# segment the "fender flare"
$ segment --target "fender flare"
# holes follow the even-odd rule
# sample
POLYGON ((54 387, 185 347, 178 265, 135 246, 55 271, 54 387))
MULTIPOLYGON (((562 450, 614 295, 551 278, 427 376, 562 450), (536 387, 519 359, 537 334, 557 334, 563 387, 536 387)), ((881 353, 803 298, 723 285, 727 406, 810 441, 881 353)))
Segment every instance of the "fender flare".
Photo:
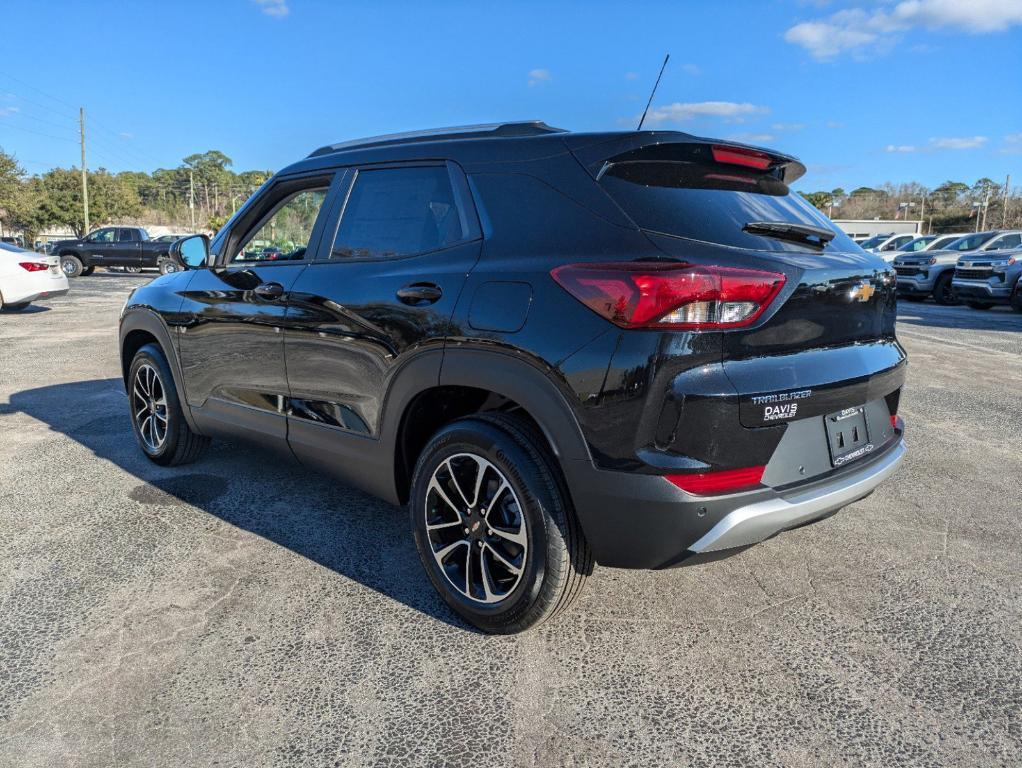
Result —
POLYGON ((483 350, 476 348, 446 348, 439 382, 441 386, 450 385, 470 386, 488 390, 514 401, 528 412, 538 424, 553 451, 555 457, 559 462, 583 460, 591 462, 591 456, 580 426, 566 396, 557 385, 551 376, 521 356, 494 350, 483 350))
POLYGON ((119 334, 118 348, 121 364, 122 380, 127 388, 127 369, 131 361, 124 359, 124 341, 132 331, 145 331, 154 337, 160 345, 166 355, 185 418, 190 429, 198 434, 202 434, 194 422, 191 411, 183 394, 183 377, 176 345, 170 330, 156 313, 146 307, 134 307, 126 311, 121 320, 119 334))

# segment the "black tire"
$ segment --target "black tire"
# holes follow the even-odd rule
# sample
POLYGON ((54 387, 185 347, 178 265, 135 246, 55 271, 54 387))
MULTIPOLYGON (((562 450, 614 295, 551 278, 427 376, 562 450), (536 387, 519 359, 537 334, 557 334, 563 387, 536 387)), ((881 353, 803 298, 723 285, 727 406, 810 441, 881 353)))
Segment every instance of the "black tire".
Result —
POLYGON ((158 269, 161 275, 164 275, 180 271, 178 264, 173 260, 167 257, 161 257, 158 262, 158 269))
POLYGON ((61 269, 68 278, 75 278, 81 276, 84 269, 82 261, 76 255, 65 255, 61 257, 61 269))
POLYGON ((919 303, 925 301, 926 296, 921 296, 917 294, 909 294, 902 297, 903 298, 910 302, 919 303))
POLYGON ((953 273, 949 271, 942 274, 937 280, 932 293, 934 300, 938 305, 947 306, 955 305, 959 303, 958 299, 955 295, 952 284, 953 273))
POLYGON ((1013 310, 1022 314, 1022 282, 1015 287, 1010 300, 1010 304, 1013 310))
POLYGON ((592 555, 576 517, 560 472, 541 439, 524 421, 505 414, 485 414, 454 421, 435 434, 421 454, 415 468, 409 502, 409 510, 415 542, 428 577, 447 604, 466 621, 484 632, 499 634, 519 633, 557 616, 575 601, 593 567, 592 555), (512 558, 519 560, 519 575, 504 578, 508 592, 493 603, 479 602, 487 597, 475 590, 476 598, 454 587, 447 562, 441 569, 427 525, 432 481, 435 472, 442 479, 446 460, 467 461, 469 455, 483 459, 496 474, 475 495, 488 494, 498 478, 507 482, 507 490, 494 492, 483 506, 478 497, 475 518, 454 511, 438 502, 435 510, 444 510, 451 518, 479 528, 482 521, 491 533, 461 528, 462 522, 442 524, 455 526, 450 535, 467 539, 468 573, 491 579, 483 589, 499 586, 492 574, 501 567, 494 548, 507 547, 492 531, 500 522, 490 526, 494 516, 511 514, 520 518, 518 532, 528 545, 512 558), (483 557, 489 552, 488 576, 483 576, 483 557), (489 508, 489 518, 479 518, 482 506, 489 508), (476 536, 480 550, 474 549, 471 536, 476 536), (495 506, 499 496, 506 503, 495 506))
POLYGON ((977 310, 988 310, 992 308, 992 303, 977 301, 968 301, 967 304, 970 308, 977 310))
MULTIPOLYGON (((190 429, 184 416, 171 372, 163 351, 157 344, 148 344, 139 349, 132 361, 128 378, 128 405, 133 431, 140 447, 148 458, 155 463, 164 466, 177 466, 195 461, 210 444, 209 438, 195 433, 190 429), (163 441, 152 440, 153 433, 144 427, 145 416, 139 417, 139 409, 142 404, 140 396, 146 387, 137 388, 137 377, 144 368, 155 373, 165 404, 163 410, 165 432, 163 441)), ((150 385, 150 393, 157 391, 150 385)))
POLYGON ((88 276, 94 273, 96 266, 91 266, 84 267, 81 272, 81 276, 88 276))

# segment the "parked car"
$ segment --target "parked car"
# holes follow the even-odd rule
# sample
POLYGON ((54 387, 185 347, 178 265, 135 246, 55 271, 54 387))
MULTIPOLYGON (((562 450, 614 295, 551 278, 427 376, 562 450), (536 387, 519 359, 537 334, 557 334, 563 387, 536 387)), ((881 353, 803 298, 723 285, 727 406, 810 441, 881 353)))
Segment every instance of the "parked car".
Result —
POLYGON ((1011 231, 989 231, 964 235, 943 246, 941 250, 926 250, 917 254, 898 255, 894 262, 897 279, 898 296, 913 301, 922 301, 932 295, 937 304, 948 305, 958 303, 958 298, 952 284, 956 262, 966 253, 1008 250, 1022 246, 1022 233, 1011 231))
POLYGON ((658 569, 724 557, 788 529, 820 519, 868 494, 895 471, 905 452, 898 407, 907 358, 895 336, 895 274, 877 257, 864 253, 789 186, 806 168, 788 155, 672 132, 568 133, 537 122, 398 135, 324 147, 276 174, 210 241, 200 235, 176 242, 172 249, 189 269, 134 289, 121 315, 120 346, 128 409, 140 449, 156 465, 178 465, 198 459, 212 437, 247 438, 275 447, 409 511, 413 536, 429 580, 456 613, 486 632, 517 632, 558 614, 576 598, 593 564, 658 569), (286 221, 298 260, 250 260, 250 244, 270 242, 286 221))
POLYGON ((153 238, 153 242, 170 243, 188 236, 184 234, 166 234, 153 238))
POLYGON ((11 311, 20 311, 29 306, 32 302, 66 294, 68 290, 68 280, 61 270, 58 257, 41 255, 8 243, 0 243, 0 310, 11 311))
POLYGON ((144 268, 157 268, 164 274, 176 270, 177 264, 169 255, 170 242, 153 240, 145 229, 140 227, 105 227, 94 231, 84 238, 58 241, 51 250, 60 256, 62 269, 69 278, 91 275, 96 266, 118 267, 137 272, 144 268))
POLYGON ((917 236, 913 234, 892 234, 887 236, 879 235, 869 240, 862 244, 863 249, 881 256, 885 261, 890 262, 894 260, 897 250, 902 246, 915 239, 917 236))
POLYGON ((1022 284, 1019 279, 1022 274, 1022 248, 1016 251, 977 254, 973 253, 966 254, 959 258, 956 266, 952 285, 956 295, 974 309, 988 309, 996 304, 1008 304, 1018 312, 1022 312, 1022 284))

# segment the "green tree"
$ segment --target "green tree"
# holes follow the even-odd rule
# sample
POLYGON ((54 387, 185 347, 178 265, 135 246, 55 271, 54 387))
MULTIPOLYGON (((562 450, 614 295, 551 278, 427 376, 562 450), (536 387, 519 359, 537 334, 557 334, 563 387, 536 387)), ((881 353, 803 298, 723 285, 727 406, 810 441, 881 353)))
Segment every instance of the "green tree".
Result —
POLYGON ((22 178, 24 171, 14 156, 6 153, 0 147, 0 222, 7 228, 14 228, 12 221, 14 217, 22 195, 22 178))
MULTIPOLYGON (((41 176, 40 218, 48 225, 61 225, 69 227, 79 236, 86 235, 82 200, 81 177, 79 170, 56 168, 41 176)), ((137 192, 128 182, 101 169, 88 174, 90 223, 96 225, 108 224, 115 219, 139 216, 142 211, 137 192)))
POLYGON ((832 195, 830 192, 822 191, 815 191, 817 192, 801 193, 803 197, 809 201, 813 205, 822 211, 826 211, 832 202, 832 195))

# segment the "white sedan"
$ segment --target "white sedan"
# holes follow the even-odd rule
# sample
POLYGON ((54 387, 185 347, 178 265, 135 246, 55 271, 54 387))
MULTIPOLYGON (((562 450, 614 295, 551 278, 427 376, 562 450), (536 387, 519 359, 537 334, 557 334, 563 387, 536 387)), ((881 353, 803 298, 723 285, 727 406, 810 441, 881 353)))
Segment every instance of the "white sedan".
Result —
POLYGON ((69 288, 68 280, 61 269, 59 257, 40 254, 5 243, 0 243, 0 310, 17 311, 25 308, 33 301, 66 294, 69 288))

